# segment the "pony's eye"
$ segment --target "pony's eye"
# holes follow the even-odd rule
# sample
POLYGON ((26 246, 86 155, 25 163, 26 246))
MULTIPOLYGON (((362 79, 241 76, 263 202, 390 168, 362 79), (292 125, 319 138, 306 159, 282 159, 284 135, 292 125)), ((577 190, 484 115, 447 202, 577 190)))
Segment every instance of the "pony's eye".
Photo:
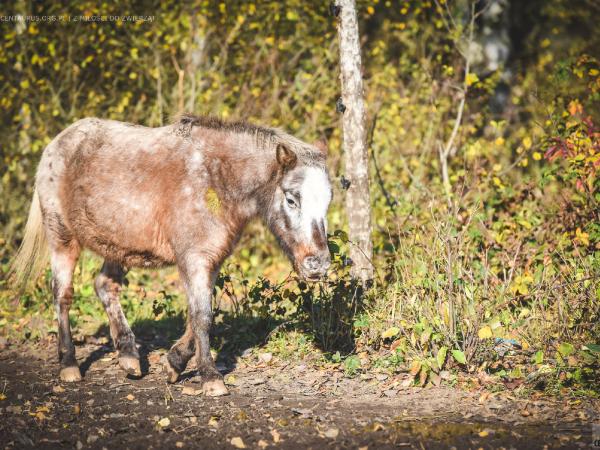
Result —
POLYGON ((288 194, 287 196, 286 194, 286 201, 289 207, 293 208, 297 208, 298 205, 297 202, 292 195, 288 194))

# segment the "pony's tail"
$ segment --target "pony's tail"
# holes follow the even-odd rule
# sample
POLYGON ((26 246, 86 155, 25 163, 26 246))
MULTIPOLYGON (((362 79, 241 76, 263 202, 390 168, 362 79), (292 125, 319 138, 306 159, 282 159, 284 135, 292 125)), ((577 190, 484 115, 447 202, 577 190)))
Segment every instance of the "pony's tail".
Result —
POLYGON ((49 252, 42 220, 42 215, 37 188, 34 191, 31 205, 21 244, 11 264, 9 271, 9 278, 17 289, 21 291, 26 289, 32 281, 36 280, 47 264, 49 252))

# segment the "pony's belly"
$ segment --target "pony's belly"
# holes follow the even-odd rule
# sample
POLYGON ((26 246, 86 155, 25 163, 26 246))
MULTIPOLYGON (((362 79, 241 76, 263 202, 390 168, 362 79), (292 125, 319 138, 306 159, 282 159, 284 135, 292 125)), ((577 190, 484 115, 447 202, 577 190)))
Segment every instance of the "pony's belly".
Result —
POLYGON ((101 236, 93 235, 87 238, 80 238, 79 240, 84 247, 89 249, 106 259, 117 262, 128 268, 138 267, 145 268, 154 268, 172 265, 176 262, 172 251, 162 248, 137 247, 129 246, 125 247, 111 239, 101 236))
POLYGON ((104 211, 92 209, 92 205, 87 204, 82 208, 74 208, 69 216, 68 222, 79 243, 86 248, 109 260, 119 262, 127 267, 158 267, 173 264, 175 259, 174 253, 164 231, 155 218, 148 214, 138 213, 137 216, 129 210, 120 210, 113 205, 108 206, 104 211), (106 213, 112 210, 110 214, 106 213))
POLYGON ((88 184, 95 186, 94 190, 75 190, 71 193, 68 212, 68 224, 82 245, 107 259, 120 262, 127 267, 158 267, 173 264, 175 259, 164 224, 169 222, 158 216, 149 194, 129 191, 128 195, 108 195, 99 193, 110 192, 110 187, 83 177, 76 180, 77 185, 88 184))

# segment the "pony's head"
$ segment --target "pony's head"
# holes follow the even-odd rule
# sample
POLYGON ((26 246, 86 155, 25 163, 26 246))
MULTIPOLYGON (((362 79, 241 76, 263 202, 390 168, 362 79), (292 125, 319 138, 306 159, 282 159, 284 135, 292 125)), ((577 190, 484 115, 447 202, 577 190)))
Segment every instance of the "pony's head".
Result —
POLYGON ((290 259, 295 269, 302 278, 313 281, 324 278, 331 263, 331 259, 327 243, 327 212, 332 196, 331 186, 325 164, 325 150, 318 158, 305 161, 284 144, 278 144, 276 150, 279 177, 267 213, 267 221, 271 230, 290 259))

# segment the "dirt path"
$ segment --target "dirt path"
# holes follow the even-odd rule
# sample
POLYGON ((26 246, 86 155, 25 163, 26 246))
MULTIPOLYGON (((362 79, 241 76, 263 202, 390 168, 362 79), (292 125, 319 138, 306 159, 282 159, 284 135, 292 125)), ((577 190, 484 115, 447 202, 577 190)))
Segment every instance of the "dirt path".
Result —
POLYGON ((53 346, 11 347, 0 352, 0 442, 1 448, 103 448, 112 449, 141 448, 242 448, 356 448, 382 449, 391 448, 584 448, 592 445, 592 423, 600 404, 596 401, 525 400, 502 394, 489 396, 481 391, 468 392, 450 388, 403 388, 399 378, 376 374, 350 379, 340 373, 309 368, 301 364, 261 363, 252 355, 235 367, 223 367, 232 395, 219 398, 203 398, 193 377, 175 385, 166 385, 160 362, 162 349, 145 354, 146 375, 140 380, 124 378, 117 366, 115 355, 108 346, 88 344, 77 348, 78 357, 85 372, 83 383, 67 385, 56 381, 57 366, 53 346))

